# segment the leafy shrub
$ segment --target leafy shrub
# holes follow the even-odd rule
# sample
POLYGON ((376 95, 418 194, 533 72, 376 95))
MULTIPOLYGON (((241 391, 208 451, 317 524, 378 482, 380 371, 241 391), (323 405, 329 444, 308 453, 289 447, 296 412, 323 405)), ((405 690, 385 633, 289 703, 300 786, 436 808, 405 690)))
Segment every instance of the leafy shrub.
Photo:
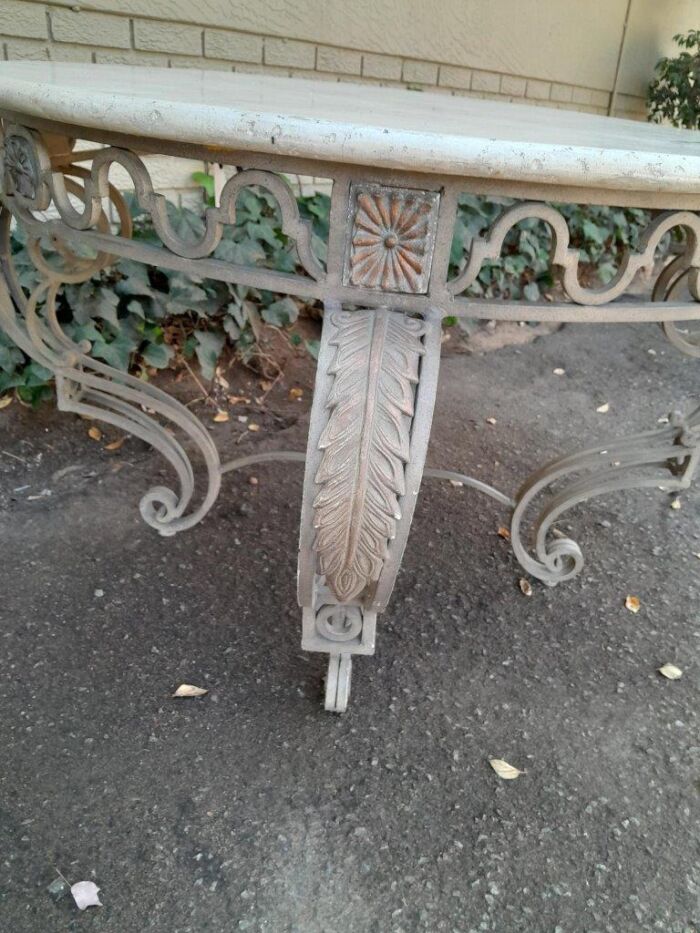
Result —
POLYGON ((649 120, 658 123, 668 121, 674 126, 700 130, 700 30, 692 30, 685 34, 677 34, 673 38, 679 47, 686 50, 674 58, 663 58, 656 64, 655 77, 648 88, 647 101, 649 120))
MULTIPOLYGON (((81 285, 65 285, 59 298, 59 318, 65 331, 74 341, 89 340, 92 355, 123 371, 129 370, 147 379, 149 370, 166 368, 174 362, 196 358, 205 379, 213 378, 215 364, 227 339, 246 363, 256 355, 256 338, 265 324, 283 328, 295 323, 304 302, 264 290, 230 284, 122 260, 114 267, 103 271, 81 285)), ((539 299, 552 284, 549 266, 550 230, 542 221, 525 220, 509 233, 500 258, 486 262, 468 294, 474 297, 539 299)), ((238 198, 235 225, 227 226, 213 256, 227 262, 253 264, 288 272, 296 271, 294 244, 283 232, 276 200, 264 189, 243 189, 238 198)), ((640 232, 649 221, 645 211, 564 205, 559 207, 569 223, 573 246, 580 248, 583 264, 589 263, 603 282, 612 277, 624 247, 636 248, 640 232)), ((50 373, 30 360, 0 332, 0 395, 14 388, 22 400, 36 404, 50 391, 50 373)), ((455 275, 463 265, 470 241, 486 229, 511 200, 476 197, 466 194, 461 197, 451 256, 450 275, 455 275)), ((319 193, 299 199, 301 215, 312 222, 312 246, 318 258, 324 261, 328 231, 330 199, 319 193)), ((12 235, 12 248, 21 283, 27 290, 37 285, 38 277, 26 254, 24 234, 17 228, 12 235)), ((181 236, 195 238, 203 232, 203 219, 197 212, 168 204, 170 221, 181 236)), ((144 242, 160 242, 149 219, 131 197, 128 202, 134 221, 134 237, 144 242)), ((204 187, 208 202, 213 204, 213 184, 210 176, 199 174, 194 178, 204 187)), ((308 340, 307 347, 314 354, 317 345, 308 340)), ((300 342, 294 333, 291 342, 300 342)))

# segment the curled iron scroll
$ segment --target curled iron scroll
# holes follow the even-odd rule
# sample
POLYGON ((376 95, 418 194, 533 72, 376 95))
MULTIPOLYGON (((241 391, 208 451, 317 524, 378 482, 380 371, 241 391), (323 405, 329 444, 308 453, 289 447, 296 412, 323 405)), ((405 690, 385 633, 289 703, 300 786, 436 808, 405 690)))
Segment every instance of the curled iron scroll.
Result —
POLYGON ((497 218, 484 236, 474 238, 465 268, 446 285, 450 294, 458 295, 475 282, 485 261, 500 257, 506 235, 518 223, 527 219, 538 219, 546 223, 552 231, 550 263, 556 269, 567 296, 576 304, 602 305, 618 298, 627 290, 635 276, 642 269, 652 269, 656 251, 663 237, 674 228, 681 227, 687 231, 687 242, 684 254, 688 269, 695 270, 695 299, 699 300, 697 288, 697 271, 700 267, 700 215, 690 211, 669 211, 661 213, 651 222, 642 235, 639 252, 626 251, 616 275, 606 284, 590 288, 583 287, 579 280, 580 251, 570 247, 570 232, 566 221, 562 214, 550 205, 540 202, 525 202, 508 208, 497 218))

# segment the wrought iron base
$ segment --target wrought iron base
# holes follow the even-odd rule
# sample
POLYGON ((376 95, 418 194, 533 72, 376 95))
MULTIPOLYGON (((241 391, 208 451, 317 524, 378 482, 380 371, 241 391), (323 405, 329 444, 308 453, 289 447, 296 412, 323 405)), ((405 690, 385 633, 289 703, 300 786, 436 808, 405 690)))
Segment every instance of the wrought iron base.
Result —
MULTIPOLYGON (((342 713, 348 702, 353 655, 373 655, 377 615, 386 608, 400 566, 424 470, 439 368, 442 312, 468 318, 576 321, 660 321, 672 343, 691 356, 700 356, 698 340, 679 330, 677 322, 700 319, 700 216, 684 209, 659 213, 611 281, 593 289, 579 284, 579 260, 562 213, 547 204, 530 200, 504 210, 487 232, 473 238, 458 275, 449 280, 449 261, 459 196, 468 185, 465 180, 350 166, 324 165, 334 184, 325 264, 314 252, 311 231, 282 172, 321 175, 315 162, 296 160, 292 166, 252 152, 204 213, 201 236, 192 241, 172 227, 165 199, 155 192, 145 163, 126 140, 103 137, 107 147, 74 153, 73 129, 65 135, 3 121, 0 151, 4 193, 0 221, 0 326, 28 355, 55 374, 59 408, 105 421, 148 442, 170 462, 179 483, 175 489, 158 486, 144 494, 140 506, 143 519, 165 536, 190 528, 205 516, 217 498, 223 473, 274 459, 306 462, 299 551, 298 596, 303 618, 303 648, 329 654, 325 708, 342 713), (61 331, 56 300, 63 283, 82 283, 118 256, 229 282, 323 300, 326 307, 307 451, 243 457, 222 465, 208 430, 188 409, 158 389, 91 358, 88 345, 74 343, 61 331), (570 301, 558 303, 494 302, 464 297, 485 262, 500 256, 506 236, 519 223, 537 217, 552 231, 551 265, 570 301), (227 262, 213 255, 227 225, 235 222, 237 197, 249 185, 265 187, 278 202, 281 228, 296 244, 298 266, 294 274, 227 262), (651 302, 620 300, 640 269, 651 267, 661 239, 677 227, 686 231, 683 252, 660 272, 651 302), (162 245, 132 241, 129 211, 107 177, 115 164, 132 176, 137 204, 151 219, 162 245), (40 283, 26 296, 13 265, 9 236, 11 218, 22 224, 40 283), (187 439, 205 468, 197 472, 176 430, 187 439), (111 201, 119 221, 117 234, 105 213, 105 201, 111 201), (49 259, 41 248, 48 238, 53 246, 49 259), (694 301, 676 301, 685 288, 694 301)), ((697 472, 700 455, 700 407, 687 416, 673 412, 666 426, 556 460, 526 480, 514 499, 477 479, 446 471, 427 470, 424 475, 455 480, 489 495, 512 510, 511 537, 515 556, 528 573, 552 586, 579 573, 584 560, 576 542, 556 534, 553 523, 571 506, 607 492, 638 487, 686 489, 697 472), (524 543, 523 526, 530 506, 551 488, 552 497, 533 522, 533 550, 524 543)), ((209 160, 211 151, 162 141, 158 151, 209 160)), ((217 161, 238 167, 243 153, 217 151, 217 161)), ((566 192, 552 188, 547 193, 555 200, 566 201, 566 192)))

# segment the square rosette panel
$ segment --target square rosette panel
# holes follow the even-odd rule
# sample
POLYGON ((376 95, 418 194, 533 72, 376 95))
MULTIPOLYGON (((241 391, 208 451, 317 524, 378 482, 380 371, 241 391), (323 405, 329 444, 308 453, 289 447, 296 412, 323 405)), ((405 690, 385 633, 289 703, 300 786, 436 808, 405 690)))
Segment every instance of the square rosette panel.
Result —
POLYGON ((436 192, 362 184, 352 185, 350 192, 350 223, 343 284, 390 292, 422 294, 427 293, 434 248, 440 195, 436 192))

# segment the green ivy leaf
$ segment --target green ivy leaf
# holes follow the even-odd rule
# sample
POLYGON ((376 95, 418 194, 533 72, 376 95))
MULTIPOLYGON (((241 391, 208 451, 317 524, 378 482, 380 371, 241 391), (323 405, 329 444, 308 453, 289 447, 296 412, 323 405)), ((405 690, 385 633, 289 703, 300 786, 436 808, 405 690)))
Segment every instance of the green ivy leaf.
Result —
POLYGON ((283 327, 293 323, 298 319, 298 307, 295 301, 288 297, 285 297, 270 304, 262 309, 262 318, 268 323, 276 326, 283 327))
POLYGON ((224 346, 225 338, 222 334, 212 331, 201 331, 197 330, 194 335, 197 343, 195 350, 203 375, 205 379, 211 379, 214 377, 215 369, 219 356, 224 346))
POLYGON ((131 356, 136 348, 133 341, 122 334, 110 342, 101 339, 93 342, 92 354, 112 366, 122 371, 128 371, 131 360, 131 356))
POLYGON ((141 351, 142 358, 147 365, 160 369, 166 368, 169 364, 173 356, 172 348, 163 343, 149 343, 144 350, 141 351))
POLYGON ((540 299, 540 290, 538 284, 535 282, 528 282, 523 289, 523 295, 526 300, 535 302, 540 299))
POLYGON ((316 360, 318 360, 320 349, 320 340, 305 340, 304 343, 307 350, 310 355, 316 360))

